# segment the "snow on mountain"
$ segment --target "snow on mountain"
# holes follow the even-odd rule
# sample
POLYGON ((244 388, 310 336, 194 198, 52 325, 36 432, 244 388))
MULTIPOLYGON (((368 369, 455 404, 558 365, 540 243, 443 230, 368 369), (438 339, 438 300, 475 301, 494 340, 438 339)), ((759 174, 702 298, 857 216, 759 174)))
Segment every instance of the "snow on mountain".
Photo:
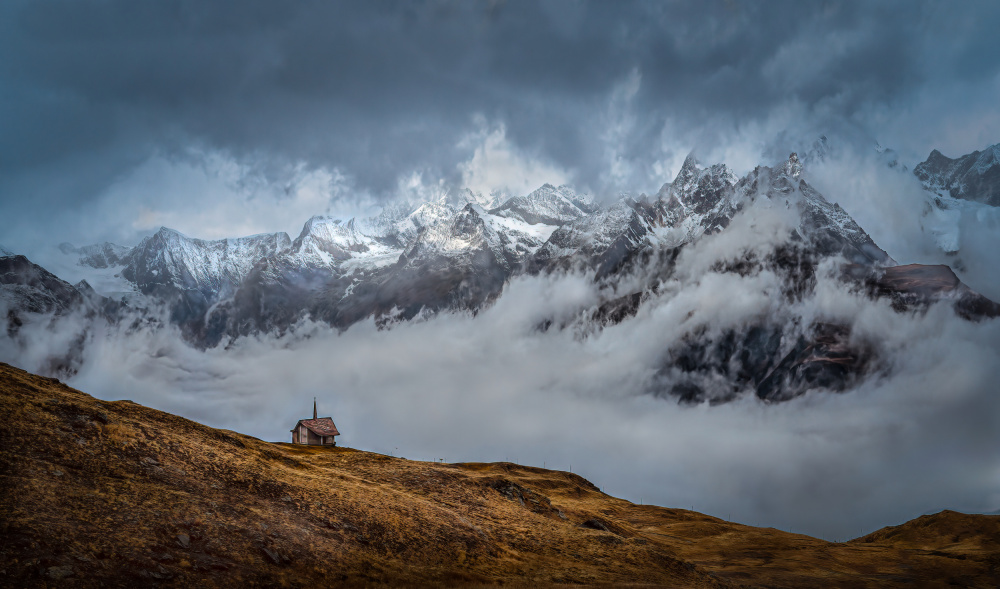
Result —
POLYGON ((388 243, 394 243, 401 251, 412 246, 421 231, 449 221, 461 210, 450 204, 442 202, 424 202, 413 208, 404 209, 396 207, 387 208, 384 212, 377 217, 363 222, 369 235, 382 237, 388 243))
POLYGON ((303 264, 316 267, 330 267, 342 264, 348 260, 362 260, 371 264, 380 265, 394 262, 400 253, 398 247, 393 247, 363 232, 354 218, 345 223, 341 220, 323 216, 314 216, 306 222, 300 234, 292 244, 288 253, 303 264))
POLYGON ((531 224, 517 218, 493 215, 482 211, 481 215, 486 223, 490 225, 493 229, 507 237, 506 247, 520 260, 532 254, 549 239, 558 226, 541 223, 531 224))
POLYGON ((789 206, 795 205, 802 219, 797 229, 804 238, 808 239, 818 255, 842 255, 853 263, 868 265, 872 264, 891 265, 897 264, 885 251, 878 247, 870 237, 839 204, 830 202, 820 193, 801 178, 802 166, 796 154, 792 153, 784 164, 776 168, 758 167, 737 183, 736 190, 739 200, 751 200, 761 197, 784 202, 789 206))
POLYGON ((960 253, 964 233, 971 228, 985 228, 990 231, 1000 227, 1000 143, 985 149, 953 159, 945 156, 937 150, 933 150, 925 161, 915 166, 913 173, 920 181, 924 188, 921 224, 923 231, 929 235, 940 250, 948 254, 960 253))
POLYGON ((647 245, 676 247, 701 235, 725 227, 737 209, 733 190, 736 178, 726 166, 720 164, 702 170, 693 156, 688 156, 673 182, 665 184, 658 193, 655 201, 625 197, 606 209, 597 211, 561 226, 536 253, 531 264, 532 271, 573 264, 572 259, 587 260, 586 265, 597 268, 600 276, 610 271, 647 245))
POLYGON ((643 246, 651 229, 652 217, 649 205, 628 197, 620 200, 611 207, 562 226, 555 230, 550 237, 535 253, 529 264, 529 271, 534 272, 570 267, 578 263, 597 268, 602 275, 610 271, 634 252, 643 246))
MULTIPOLYGON (((7 312, 53 313, 58 315, 67 313, 84 303, 84 298, 72 285, 60 279, 43 268, 31 262, 25 256, 13 255, 4 257, 0 267, 0 297, 7 306, 7 312)), ((16 321, 10 324, 11 328, 19 327, 16 321)))
POLYGON ((532 225, 536 224, 559 225, 579 219, 585 216, 593 210, 588 200, 579 196, 568 186, 555 187, 550 184, 546 184, 529 194, 511 198, 502 205, 490 211, 491 214, 502 217, 518 219, 532 225))
MULTIPOLYGON (((740 180, 722 163, 704 168, 689 156, 673 181, 664 185, 655 197, 625 198, 602 210, 567 187, 546 185, 525 196, 512 198, 488 211, 481 196, 469 191, 451 193, 431 202, 386 207, 376 218, 343 220, 325 216, 311 217, 293 241, 284 232, 210 241, 191 238, 164 227, 132 249, 105 244, 76 248, 63 246, 90 267, 119 275, 150 300, 163 301, 189 341, 215 346, 222 338, 285 329, 305 316, 343 328, 371 316, 378 322, 403 320, 446 309, 478 310, 499 296, 508 280, 522 272, 539 273, 573 267, 592 268, 598 281, 610 280, 634 262, 650 264, 650 255, 677 251, 686 244, 726 229, 734 215, 759 199, 777 200, 800 211, 799 238, 818 255, 843 255, 857 264, 895 264, 838 205, 832 204, 800 178, 802 166, 795 154, 776 168, 759 167, 740 180)), ((623 308, 633 308, 644 299, 630 295, 623 308)), ((654 275, 671 272, 669 260, 654 275)))
POLYGON ((449 193, 442 198, 442 203, 451 205, 456 208, 461 209, 467 204, 471 203, 487 210, 500 206, 506 202, 511 196, 501 191, 494 191, 487 195, 464 188, 459 191, 453 196, 449 193))
POLYGON ((914 173, 921 181, 926 189, 938 195, 977 202, 993 206, 1000 206, 1000 143, 955 159, 945 156, 935 149, 929 154, 928 159, 914 167, 914 173))
POLYGON ((497 207, 504 203, 510 196, 501 191, 494 191, 488 195, 473 191, 469 187, 456 190, 449 190, 433 201, 434 204, 445 205, 456 210, 464 208, 467 204, 471 203, 486 209, 497 207))
POLYGON ((831 203, 801 178, 802 166, 795 153, 788 160, 776 168, 758 167, 739 181, 726 166, 719 164, 702 169, 693 157, 688 157, 674 181, 663 186, 654 202, 625 198, 607 209, 561 226, 535 254, 529 264, 529 270, 535 272, 582 263, 598 270, 599 277, 610 272, 645 248, 677 248, 708 234, 724 230, 737 212, 760 198, 781 201, 788 207, 796 206, 802 221, 797 229, 800 236, 808 238, 821 255, 843 255, 855 263, 892 265, 896 264, 839 205, 831 203))
POLYGON ((121 275, 138 286, 144 294, 165 287, 187 292, 197 291, 207 299, 213 299, 221 292, 232 289, 243 280, 258 261, 287 251, 291 245, 290 237, 284 232, 214 240, 205 240, 190 238, 174 230, 163 227, 152 236, 145 238, 126 255, 121 275))
POLYGON ((737 208, 737 204, 733 200, 736 177, 724 164, 716 164, 707 169, 702 169, 693 155, 689 155, 685 160, 673 183, 665 184, 657 194, 660 207, 663 211, 663 224, 668 227, 679 228, 685 240, 693 239, 706 232, 711 233, 725 227, 737 208))
MULTIPOLYGON (((847 260, 843 278, 873 296, 891 296, 900 310, 951 296, 962 317, 1000 316, 1000 307, 951 281, 949 294, 935 290, 947 272, 921 267, 899 267, 839 205, 828 200, 805 180, 802 163, 794 152, 778 166, 759 166, 740 179, 722 163, 702 168, 694 157, 688 157, 675 178, 652 197, 625 197, 602 209, 565 187, 545 186, 487 210, 492 201, 469 191, 452 192, 431 202, 396 204, 372 218, 343 220, 325 216, 310 217, 294 241, 284 232, 210 241, 190 238, 164 227, 132 249, 106 244, 60 248, 81 260, 75 267, 129 281, 142 295, 104 300, 83 280, 76 287, 54 281, 24 263, 0 279, 0 303, 45 311, 62 299, 96 310, 128 305, 128 315, 160 316, 154 306, 162 304, 187 341, 199 347, 217 346, 229 338, 290 330, 307 318, 342 330, 367 319, 380 327, 450 311, 477 313, 501 296, 515 276, 585 268, 595 283, 596 307, 542 320, 537 329, 604 329, 637 314, 642 306, 663 303, 678 292, 662 285, 690 279, 690 268, 677 274, 677 262, 684 248, 702 239, 710 240, 707 273, 751 277, 764 271, 781 286, 765 295, 799 302, 816 286, 816 269, 824 259, 847 260), (793 212, 777 218, 788 225, 760 246, 742 241, 738 229, 722 238, 738 214, 756 215, 754 207, 793 212)), ((768 402, 786 400, 817 387, 840 390, 867 371, 867 352, 853 344, 850 324, 811 324, 812 319, 774 312, 706 334, 692 321, 690 331, 665 349, 650 390, 688 402, 724 402, 749 389, 768 402)), ((941 218, 943 240, 955 209, 962 215, 1000 208, 940 195, 933 215, 941 218)), ((976 159, 988 171, 992 160, 979 154, 976 159)))
POLYGON ((779 168, 760 167, 740 180, 722 163, 702 169, 693 156, 687 159, 675 179, 660 190, 655 199, 625 197, 603 211, 568 187, 545 185, 523 197, 515 197, 487 212, 481 196, 467 190, 448 194, 434 202, 388 207, 377 218, 344 220, 323 216, 310 218, 294 241, 282 233, 209 241, 190 238, 164 227, 131 250, 107 244, 70 249, 93 267, 121 268, 120 274, 142 293, 167 302, 174 321, 188 326, 190 335, 212 344, 224 333, 246 333, 288 324, 304 313, 345 328, 361 318, 403 310, 402 318, 414 317, 421 309, 476 308, 499 295, 506 280, 523 271, 535 273, 579 265, 596 269, 598 279, 614 274, 624 264, 650 250, 677 248, 704 235, 725 230, 734 214, 757 198, 784 199, 787 206, 797 205, 804 220, 799 234, 810 239, 824 255, 843 254, 856 263, 894 263, 839 206, 830 203, 800 178, 801 164, 794 154, 779 168))
MULTIPOLYGON (((479 251, 488 250, 493 256, 498 264, 508 272, 512 271, 519 258, 517 250, 509 247, 512 243, 506 231, 517 232, 513 229, 491 219, 482 207, 469 203, 447 223, 439 223, 429 226, 419 234, 415 243, 405 254, 405 259, 409 261, 432 256, 443 256, 450 257, 475 255, 479 251)), ((522 234, 520 242, 528 241, 522 234)))

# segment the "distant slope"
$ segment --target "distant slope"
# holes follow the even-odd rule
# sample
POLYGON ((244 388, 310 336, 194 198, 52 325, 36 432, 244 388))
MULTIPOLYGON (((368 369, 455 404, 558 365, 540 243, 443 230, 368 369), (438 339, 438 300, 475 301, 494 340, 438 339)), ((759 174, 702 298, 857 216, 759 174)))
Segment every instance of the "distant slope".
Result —
POLYGON ((440 464, 411 461, 342 448, 320 448, 267 443, 241 434, 214 429, 127 401, 104 402, 51 380, 0 363, 0 407, 5 417, 0 428, 0 586, 40 587, 63 583, 81 587, 190 586, 476 586, 503 583, 508 586, 611 585, 710 587, 749 586, 789 587, 996 586, 999 580, 998 516, 971 516, 946 512, 880 531, 845 545, 804 536, 734 524, 690 511, 637 505, 605 495, 578 475, 509 464, 440 464))
POLYGON ((943 155, 936 149, 931 152, 926 160, 915 166, 914 173, 929 191, 954 198, 968 200, 994 206, 1000 206, 1000 143, 954 159, 943 155))

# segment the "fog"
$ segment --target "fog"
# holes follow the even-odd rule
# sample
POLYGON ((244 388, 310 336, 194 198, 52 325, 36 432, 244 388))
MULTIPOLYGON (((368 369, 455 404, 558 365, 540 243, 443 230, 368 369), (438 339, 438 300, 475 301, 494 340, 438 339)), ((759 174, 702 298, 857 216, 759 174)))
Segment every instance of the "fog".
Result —
POLYGON ((1000 208, 961 200, 950 210, 943 212, 937 209, 930 194, 923 189, 918 179, 907 169, 887 167, 885 161, 878 158, 870 144, 864 149, 837 148, 823 161, 812 162, 804 173, 807 180, 831 201, 839 203, 870 235, 876 243, 900 263, 944 264, 953 268, 962 280, 975 290, 994 300, 1000 300, 1000 274, 997 270, 997 254, 1000 250, 1000 208), (955 235, 958 252, 949 254, 941 250, 934 237, 935 229, 955 235), (944 223, 937 222, 937 214, 945 219, 944 223))
MULTIPOLYGON (((672 178, 693 148, 705 165, 723 161, 739 174, 808 150, 821 134, 831 138, 829 156, 809 161, 803 176, 830 200, 838 203, 899 263, 950 264, 973 290, 1000 301, 1000 213, 970 205, 947 215, 961 252, 949 256, 936 247, 927 196, 909 171, 887 168, 871 148, 877 138, 911 169, 935 147, 953 158, 999 141, 999 4, 983 2, 559 3, 436 1, 403 5, 191 2, 171 6, 108 1, 52 6, 17 0, 0 5, 0 81, 5 89, 0 139, 0 242, 72 283, 84 278, 109 297, 130 289, 112 269, 95 272, 77 266, 57 249, 58 242, 134 244, 164 225, 205 240, 281 230, 294 237, 312 214, 367 217, 392 200, 430 200, 462 187, 524 195, 544 182, 568 183, 606 205, 624 192, 653 194, 672 178)), ((305 320, 283 336, 264 335, 200 352, 162 323, 135 330, 76 314, 32 318, 13 337, 0 335, 0 360, 42 373, 52 370, 51 357, 84 342, 71 385, 103 399, 129 399, 212 425, 282 442, 317 397, 321 414, 333 416, 348 446, 423 460, 512 461, 580 472, 609 493, 634 501, 689 508, 743 522, 843 539, 945 508, 975 511, 1000 509, 1000 321, 964 322, 945 303, 912 315, 849 292, 833 277, 836 261, 823 265, 815 292, 794 305, 778 298, 780 278, 767 270, 748 276, 716 273, 716 262, 781 242, 795 221, 786 210, 747 209, 726 231, 685 249, 672 276, 631 320, 599 330, 581 321, 607 297, 587 274, 516 278, 495 304, 478 314, 444 313, 380 330, 369 320, 341 332, 305 320), (695 330, 707 336, 763 319, 791 326, 827 319, 853 325, 852 337, 876 350, 873 375, 842 394, 816 390, 787 403, 763 404, 748 390, 730 404, 692 406, 654 395, 670 348, 695 330), (537 330, 546 319, 563 328, 537 330)), ((641 274, 620 280, 618 295, 631 293, 646 277, 641 274)))
POLYGON ((0 122, 0 233, 5 245, 25 254, 55 234, 77 244, 106 240, 130 246, 162 224, 204 238, 282 230, 294 233, 311 214, 345 214, 396 198, 400 183, 422 175, 428 184, 525 193, 543 182, 568 181, 599 198, 625 191, 652 193, 673 175, 692 148, 708 162, 724 161, 742 174, 761 162, 761 150, 788 155, 789 137, 809 143, 819 136, 861 135, 894 148, 911 168, 935 148, 953 157, 993 144, 1000 136, 996 99, 1000 86, 999 6, 993 2, 878 1, 776 2, 754 5, 718 0, 698 3, 469 1, 431 0, 413 3, 286 3, 252 0, 143 5, 123 0, 45 3, 11 0, 0 4, 0 84, 4 89, 0 122))
MULTIPOLYGON (((780 279, 768 270, 746 276, 714 272, 715 263, 782 242, 795 220, 787 210, 760 205, 739 214, 727 230, 686 247, 672 276, 633 318, 601 330, 586 328, 580 319, 598 306, 601 296, 591 275, 579 274, 516 278, 494 305, 478 314, 446 313, 378 330, 371 320, 341 332, 305 320, 285 335, 238 339, 229 346, 200 351, 185 344, 173 327, 132 330, 99 325, 91 328, 81 371, 67 383, 103 399, 128 399, 215 426, 275 441, 288 441, 295 421, 310 416, 312 397, 317 397, 320 415, 332 415, 342 433, 340 444, 417 460, 508 461, 579 472, 609 493, 632 501, 687 508, 754 525, 769 526, 841 540, 942 509, 988 511, 1000 508, 1000 395, 1000 323, 963 321, 944 303, 919 313, 896 313, 887 304, 850 293, 835 277, 836 260, 822 264, 815 292, 793 305, 779 298, 780 279), (691 332, 715 333, 763 318, 785 323, 830 320, 852 324, 852 338, 875 348, 875 373, 844 393, 816 390, 788 403, 764 404, 747 391, 731 404, 684 405, 649 393, 670 347, 691 332), (547 318, 566 328, 539 331, 538 325, 547 318)), ((24 339, 37 343, 17 349, 6 342, 3 356, 28 369, 40 369, 44 351, 65 344, 66 333, 79 333, 82 319, 67 317, 53 323, 27 325, 24 339)))

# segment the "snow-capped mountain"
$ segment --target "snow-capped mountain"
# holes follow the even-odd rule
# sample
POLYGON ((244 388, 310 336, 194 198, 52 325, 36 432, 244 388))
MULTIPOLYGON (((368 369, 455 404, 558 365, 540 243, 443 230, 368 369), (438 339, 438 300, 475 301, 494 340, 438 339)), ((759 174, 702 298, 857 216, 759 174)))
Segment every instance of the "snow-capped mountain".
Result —
POLYGON ((802 166, 794 152, 783 165, 774 169, 759 167, 737 183, 736 191, 743 195, 741 201, 752 200, 758 196, 796 206, 802 218, 797 230, 808 241, 814 253, 821 256, 841 255, 852 263, 866 265, 897 265, 885 251, 878 247, 868 234, 836 203, 832 203, 800 177, 802 173, 802 166))
POLYGON ((937 150, 933 150, 925 161, 914 167, 914 173, 921 181, 926 189, 939 195, 982 203, 993 206, 1000 206, 1000 143, 955 159, 946 157, 937 150))
MULTIPOLYGON (((653 196, 623 197, 603 208, 565 187, 543 186, 528 195, 510 198, 488 210, 489 200, 469 191, 452 192, 430 202, 392 205, 374 218, 344 220, 321 216, 310 218, 293 241, 285 232, 211 241, 190 238, 164 227, 132 249, 106 244, 76 248, 65 244, 63 252, 92 268, 120 268, 120 274, 150 301, 162 303, 189 342, 204 347, 251 334, 287 331, 305 317, 343 329, 368 318, 383 326, 444 311, 478 312, 503 294, 505 285, 517 275, 554 273, 572 269, 590 273, 602 297, 598 306, 573 318, 544 320, 538 329, 565 329, 575 322, 597 330, 626 320, 650 302, 669 295, 661 286, 674 279, 675 262, 686 247, 727 231, 741 211, 780 211, 788 226, 764 251, 732 250, 712 270, 747 275, 768 271, 782 280, 779 296, 792 303, 807 295, 816 283, 816 268, 825 260, 839 260, 846 290, 861 290, 873 297, 890 297, 903 310, 945 297, 960 314, 973 318, 1000 314, 999 307, 963 286, 948 268, 900 266, 838 205, 829 201, 806 181, 802 163, 794 153, 778 166, 759 166, 740 179, 722 163, 704 167, 689 156, 676 176, 653 196)), ((782 316, 732 326, 721 333, 707 334, 695 328, 663 354, 662 368, 651 384, 653 393, 692 402, 722 402, 748 389, 769 401, 788 399, 816 387, 839 390, 866 373, 870 353, 857 347, 846 324, 802 323, 799 318, 782 316)), ((65 292, 101 302, 82 284, 65 292)), ((14 273, 9 284, 32 283, 30 275, 14 273)), ((4 296, 15 297, 13 285, 4 296)))
POLYGON ((740 180, 722 163, 704 168, 689 156, 673 181, 663 185, 655 197, 625 197, 603 209, 565 187, 544 186, 525 196, 512 198, 489 212, 467 191, 459 193, 466 205, 458 209, 445 199, 405 208, 389 208, 376 218, 345 221, 328 217, 311 217, 295 240, 282 233, 212 241, 193 239, 165 227, 127 252, 109 244, 63 249, 80 254, 80 263, 99 267, 119 261, 122 275, 144 293, 170 302, 176 322, 198 326, 190 335, 211 346, 224 336, 280 328, 307 314, 343 328, 363 318, 397 313, 401 319, 449 308, 476 309, 499 295, 507 279, 521 272, 540 273, 573 267, 594 269, 598 279, 606 279, 650 251, 680 248, 704 235, 723 231, 737 212, 759 199, 774 200, 797 210, 802 220, 797 233, 820 255, 842 255, 854 263, 891 265, 895 263, 838 205, 832 204, 800 178, 802 166, 795 154, 777 168, 759 167, 740 180))
POLYGON ((529 261, 528 270, 533 273, 578 267, 588 267, 597 269, 599 278, 606 276, 618 268, 646 244, 656 218, 655 210, 650 204, 626 197, 611 206, 556 229, 547 240, 534 254, 529 261))
POLYGON ((962 248, 963 236, 967 231, 985 228, 988 232, 1000 228, 1000 143, 955 159, 944 156, 937 150, 933 150, 926 160, 915 166, 913 173, 920 181, 923 187, 922 229, 931 236, 939 249, 946 254, 958 254, 962 248))
POLYGON ((546 184, 525 197, 514 197, 508 200, 500 206, 489 212, 494 215, 506 218, 514 218, 532 224, 561 225, 584 217, 596 209, 588 200, 579 196, 568 186, 555 187, 550 184, 546 184))
POLYGON ((381 260, 398 257, 398 247, 389 246, 377 237, 362 232, 357 221, 353 218, 347 221, 321 216, 314 216, 306 222, 299 236, 289 246, 276 254, 286 253, 303 265, 314 267, 333 267, 352 259, 363 259, 376 264, 381 260))
POLYGON ((661 188, 657 195, 665 211, 664 221, 667 226, 682 228, 686 239, 692 239, 705 232, 711 233, 725 227, 732 216, 737 210, 733 190, 738 178, 723 164, 717 164, 707 169, 701 169, 694 157, 689 155, 685 160, 675 180, 661 188))
POLYGON ((160 287, 173 287, 181 291, 196 291, 211 299, 240 284, 257 262, 266 257, 277 255, 289 249, 291 241, 286 233, 263 234, 232 239, 206 240, 190 238, 176 231, 164 227, 151 236, 144 239, 121 259, 125 263, 121 275, 135 284, 146 294, 160 287))

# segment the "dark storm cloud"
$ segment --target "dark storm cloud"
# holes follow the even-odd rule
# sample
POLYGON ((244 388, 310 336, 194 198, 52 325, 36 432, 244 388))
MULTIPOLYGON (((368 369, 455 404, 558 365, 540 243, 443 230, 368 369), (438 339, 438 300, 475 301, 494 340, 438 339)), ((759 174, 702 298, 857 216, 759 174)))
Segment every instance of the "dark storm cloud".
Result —
MULTIPOLYGON (((559 173, 599 194, 658 189, 691 148, 742 170, 827 134, 842 151, 855 144, 870 152, 873 137, 894 148, 910 167, 935 147, 956 156, 999 141, 1000 4, 983 2, 350 2, 63 2, 11 0, 0 4, 0 243, 13 249, 32 241, 54 245, 73 233, 86 241, 167 224, 204 238, 288 229, 351 191, 385 199, 416 170, 419 189, 458 183, 482 153, 507 150, 484 183, 531 163, 530 181, 559 173), (278 201, 257 188, 276 184, 278 201)), ((999 504, 996 463, 1000 334, 996 322, 960 323, 943 307, 915 317, 842 293, 830 280, 798 311, 841 318, 883 342, 892 373, 843 395, 812 395, 788 404, 684 408, 640 393, 693 309, 718 328, 775 311, 770 277, 717 276, 712 270, 742 234, 730 227, 682 257, 692 279, 633 319, 588 338, 534 331, 540 320, 562 309, 589 309, 599 300, 589 277, 525 278, 513 282, 498 303, 475 318, 448 315, 383 331, 365 323, 340 334, 308 324, 284 338, 243 339, 230 350, 193 351, 168 330, 97 334, 74 384, 101 397, 127 397, 215 424, 278 440, 304 398, 327 394, 353 445, 384 451, 405 446, 411 458, 519 459, 562 468, 585 463, 595 481, 629 497, 735 515, 747 522, 791 527, 836 538, 945 507, 994 510, 999 504), (600 423, 597 437, 580 423, 600 423)), ((926 260, 916 182, 856 153, 844 154, 810 170, 810 180, 902 262, 926 260)), ((997 231, 985 227, 962 253, 972 286, 996 297, 997 231)), ((0 349, 0 356, 29 368, 78 331, 25 326, 25 349, 0 349)))
MULTIPOLYGON (((994 3, 838 2, 503 2, 248 2, 7 2, 0 9, 0 200, 6 219, 28 219, 51 207, 86 207, 115 181, 152 156, 190 157, 191 151, 225 153, 279 184, 290 167, 337 169, 359 190, 384 199, 413 170, 455 186, 462 179, 457 167, 476 147, 463 139, 483 126, 503 125, 509 143, 532 158, 565 169, 579 187, 605 194, 658 189, 691 147, 719 157, 750 149, 736 164, 750 165, 768 142, 780 153, 796 141, 848 127, 865 136, 887 136, 902 155, 922 158, 935 144, 934 114, 943 114, 938 89, 961 86, 947 102, 956 112, 992 108, 988 90, 998 71, 1000 7, 994 3), (914 136, 914 117, 925 131, 914 136), (633 93, 620 89, 635 82, 633 93)), ((946 145, 982 146, 950 137, 946 145)))
POLYGON ((643 86, 637 99, 646 129, 655 129, 662 116, 685 114, 701 119, 720 115, 759 116, 781 101, 795 98, 811 105, 836 98, 846 116, 866 101, 893 101, 930 76, 988 77, 997 70, 990 56, 1000 51, 995 35, 975 33, 996 23, 995 4, 961 5, 961 11, 976 18, 959 18, 953 6, 906 3, 669 3, 489 2, 354 3, 192 2, 158 3, 108 2, 16 2, 7 4, 3 20, 4 133, 0 162, 7 174, 89 151, 148 149, 196 140, 239 153, 262 151, 319 164, 344 165, 366 183, 385 189, 399 168, 429 166, 445 173, 454 157, 453 146, 475 112, 504 119, 517 143, 545 145, 564 166, 586 169, 586 150, 579 141, 610 88, 634 67, 643 74, 643 86), (922 62, 936 55, 944 72, 926 72, 922 62), (950 48, 923 46, 928 41, 947 41, 950 48))
POLYGON ((342 332, 304 320, 284 335, 248 337, 214 349, 198 350, 186 345, 173 327, 146 321, 104 327, 79 316, 29 318, 15 339, 0 338, 0 358, 37 372, 55 350, 65 350, 89 332, 82 369, 68 384, 105 399, 126 398, 218 427, 230 428, 269 440, 288 440, 288 426, 308 412, 311 397, 318 396, 321 410, 334 416, 347 446, 427 460, 506 461, 577 471, 610 493, 637 502, 686 507, 749 524, 779 527, 841 540, 943 508, 988 511, 1000 508, 1000 464, 995 450, 1000 444, 1000 321, 962 321, 945 303, 915 314, 893 312, 891 304, 844 291, 833 259, 819 266, 815 290, 794 304, 774 297, 783 280, 770 271, 744 275, 716 270, 746 252, 762 253, 787 240, 798 218, 782 205, 759 201, 735 217, 727 229, 688 246, 676 260, 676 274, 630 318, 599 330, 537 329, 544 319, 560 324, 591 315, 603 299, 591 274, 524 276, 512 280, 496 303, 477 314, 449 313, 380 329, 370 320, 342 332), (841 394, 817 390, 787 403, 761 404, 750 390, 731 404, 689 406, 648 394, 669 350, 699 334, 719 334, 754 323, 762 316, 806 326, 816 320, 844 322, 860 342, 877 342, 877 372, 841 394))

